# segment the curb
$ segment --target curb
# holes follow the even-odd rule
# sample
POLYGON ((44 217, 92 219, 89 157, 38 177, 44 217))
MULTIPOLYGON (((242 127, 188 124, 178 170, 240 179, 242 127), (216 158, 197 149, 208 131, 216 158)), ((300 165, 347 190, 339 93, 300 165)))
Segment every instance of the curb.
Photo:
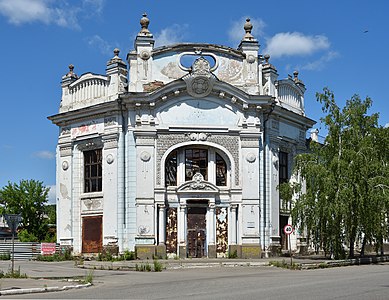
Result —
POLYGON ((72 285, 60 287, 51 287, 39 288, 19 289, 12 289, 8 290, 0 291, 0 296, 7 295, 12 295, 23 294, 34 293, 55 292, 63 291, 73 289, 77 289, 84 288, 88 287, 92 285, 90 282, 86 284, 72 285))

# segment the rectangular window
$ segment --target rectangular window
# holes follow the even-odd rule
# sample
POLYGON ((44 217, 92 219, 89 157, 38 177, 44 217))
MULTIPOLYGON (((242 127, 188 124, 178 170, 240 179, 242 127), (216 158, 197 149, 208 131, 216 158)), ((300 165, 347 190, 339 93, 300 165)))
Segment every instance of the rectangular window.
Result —
POLYGON ((288 182, 289 178, 288 173, 288 153, 280 151, 279 154, 279 181, 280 185, 282 183, 288 182))
POLYGON ((204 178, 204 180, 207 180, 208 157, 208 150, 206 149, 199 149, 193 148, 195 149, 186 149, 185 152, 185 181, 190 181, 195 174, 198 173, 202 174, 204 178))
POLYGON ((84 151, 84 191, 85 193, 102 191, 102 149, 98 149, 94 150, 84 151))

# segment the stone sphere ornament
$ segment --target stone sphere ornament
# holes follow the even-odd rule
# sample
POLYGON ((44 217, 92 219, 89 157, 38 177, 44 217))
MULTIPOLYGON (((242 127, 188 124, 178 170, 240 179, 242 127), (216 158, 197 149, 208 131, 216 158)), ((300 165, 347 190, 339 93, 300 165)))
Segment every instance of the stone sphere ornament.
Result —
POLYGON ((63 161, 62 165, 62 169, 65 171, 69 168, 69 163, 67 161, 63 161))
POLYGON ((108 154, 106 157, 106 160, 108 164, 112 164, 114 160, 114 158, 112 154, 108 154))
POLYGON ((149 152, 145 151, 143 151, 142 153, 141 151, 140 157, 142 161, 146 162, 150 160, 151 156, 149 152))
POLYGON ((256 155, 253 153, 251 152, 246 155, 246 160, 250 163, 251 163, 255 162, 256 158, 256 155))

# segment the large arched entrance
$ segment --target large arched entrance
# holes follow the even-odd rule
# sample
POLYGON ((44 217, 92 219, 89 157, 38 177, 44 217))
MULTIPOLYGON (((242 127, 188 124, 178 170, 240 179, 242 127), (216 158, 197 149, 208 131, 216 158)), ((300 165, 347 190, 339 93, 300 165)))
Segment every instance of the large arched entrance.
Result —
POLYGON ((208 145, 186 145, 172 150, 166 157, 164 167, 164 173, 166 193, 166 250, 168 255, 178 255, 182 257, 209 257, 226 256, 228 249, 228 209, 230 205, 231 165, 229 156, 219 149, 208 145))

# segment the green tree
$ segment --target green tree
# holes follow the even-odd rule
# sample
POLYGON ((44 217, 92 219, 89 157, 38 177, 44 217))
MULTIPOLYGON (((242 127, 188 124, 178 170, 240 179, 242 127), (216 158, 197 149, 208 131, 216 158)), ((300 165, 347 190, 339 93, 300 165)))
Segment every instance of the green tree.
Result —
POLYGON ((48 200, 48 196, 49 188, 45 187, 42 182, 34 180, 21 180, 19 184, 9 182, 7 186, 0 190, 0 205, 1 203, 0 211, 2 214, 7 213, 16 214, 20 213, 22 217, 20 237, 21 239, 33 241, 41 241, 45 239, 47 232, 47 219, 45 215, 45 205, 48 200))
POLYGON ((368 110, 372 104, 370 97, 362 101, 357 94, 346 102, 345 108, 341 109, 337 106, 334 95, 330 90, 324 89, 324 93, 317 93, 317 99, 323 106, 323 112, 327 114, 322 120, 328 130, 328 134, 323 145, 312 142, 309 153, 297 156, 295 162, 295 171, 304 179, 306 192, 301 194, 301 188, 297 186, 292 187, 296 197, 292 212, 294 223, 306 229, 308 236, 317 248, 322 248, 327 253, 333 254, 337 258, 344 257, 346 253, 345 245, 347 245, 349 257, 354 257, 354 249, 356 241, 363 240, 362 252, 366 242, 382 245, 382 240, 388 237, 389 188, 388 177, 388 128, 378 127, 378 114, 368 115, 368 110))

